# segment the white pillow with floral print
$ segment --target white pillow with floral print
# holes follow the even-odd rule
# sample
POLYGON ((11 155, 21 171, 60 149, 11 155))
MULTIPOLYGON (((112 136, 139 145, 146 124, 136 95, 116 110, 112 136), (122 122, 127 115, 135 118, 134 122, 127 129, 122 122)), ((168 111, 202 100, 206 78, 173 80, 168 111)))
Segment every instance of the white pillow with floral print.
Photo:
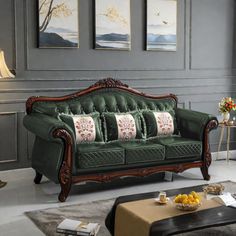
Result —
POLYGON ((77 143, 86 142, 91 142, 95 141, 96 133, 95 127, 95 123, 92 117, 90 116, 72 116, 72 117, 74 124, 75 131, 76 137, 76 141, 77 143))
POLYGON ((136 127, 134 117, 130 114, 115 114, 116 121, 118 130, 118 139, 121 140, 126 140, 135 139, 136 135, 136 127))
POLYGON ((147 133, 147 138, 155 137, 160 136, 168 136, 173 135, 174 132, 175 134, 175 122, 172 115, 168 112, 160 112, 148 110, 146 110, 142 112, 145 121, 147 133))
POLYGON ((105 133, 105 140, 108 141, 117 140, 126 141, 136 139, 143 139, 145 136, 142 129, 142 122, 143 118, 141 114, 137 111, 133 111, 135 112, 123 113, 110 113, 112 112, 103 113, 105 133))
POLYGON ((154 114, 157 126, 157 135, 172 135, 174 132, 174 124, 172 116, 167 112, 153 112, 153 114, 154 114))
POLYGON ((98 142, 102 142, 103 140, 103 135, 101 129, 101 124, 100 117, 99 113, 95 113, 80 115, 71 115, 61 114, 60 116, 61 120, 62 120, 70 126, 74 131, 76 138, 76 142, 79 143, 89 142, 93 142, 97 141, 98 142))

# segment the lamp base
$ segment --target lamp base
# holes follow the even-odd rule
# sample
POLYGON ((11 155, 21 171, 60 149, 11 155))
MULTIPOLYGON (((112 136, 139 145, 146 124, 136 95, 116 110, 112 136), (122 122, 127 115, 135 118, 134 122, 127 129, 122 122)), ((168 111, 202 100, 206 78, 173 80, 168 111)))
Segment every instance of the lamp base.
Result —
POLYGON ((0 188, 4 187, 5 185, 6 187, 7 182, 4 182, 0 180, 0 188))

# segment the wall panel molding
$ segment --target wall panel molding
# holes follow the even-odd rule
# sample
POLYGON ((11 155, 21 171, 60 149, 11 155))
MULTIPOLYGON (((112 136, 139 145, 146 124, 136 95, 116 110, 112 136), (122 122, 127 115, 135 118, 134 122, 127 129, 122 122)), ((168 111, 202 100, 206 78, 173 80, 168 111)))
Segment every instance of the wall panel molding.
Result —
MULTIPOLYGON (((204 82, 204 80, 210 80, 213 82, 219 83, 219 81, 223 84, 226 80, 235 79, 236 79, 236 75, 231 75, 227 74, 231 71, 228 71, 228 73, 221 75, 214 75, 210 74, 206 76, 207 75, 201 75, 197 76, 196 74, 194 75, 172 76, 171 78, 169 75, 163 76, 164 75, 154 77, 146 76, 147 77, 141 76, 134 77, 126 76, 125 78, 121 77, 113 76, 113 78, 124 81, 152 81, 158 83, 163 80, 168 81, 191 81, 189 80, 194 81, 204 82)), ((80 76, 82 77, 67 77, 63 76, 64 77, 32 77, 25 79, 27 78, 21 77, 17 77, 13 79, 1 79, 0 77, 0 83, 5 83, 9 84, 14 83, 33 83, 41 81, 44 82, 49 82, 53 81, 62 82, 68 82, 72 81, 81 82, 83 81, 91 83, 91 84, 96 82, 100 79, 102 79, 106 78, 106 76, 88 77, 80 76)), ((131 72, 135 72, 137 71, 133 71, 131 72)))
POLYGON ((13 100, 0 100, 0 105, 3 104, 1 105, 6 104, 22 104, 20 103, 24 104, 26 101, 26 99, 13 99, 15 100, 11 99, 13 100))
MULTIPOLYGON (((208 71, 213 70, 217 71, 226 70, 232 70, 232 63, 231 63, 226 66, 194 66, 193 63, 193 42, 192 44, 193 36, 193 0, 190 0, 190 37, 190 41, 189 60, 189 69, 193 71, 208 71)), ((212 1, 213 4, 217 2, 213 0, 207 0, 209 1, 207 2, 212 1)), ((205 35, 200 35, 200 40, 202 37, 203 39, 205 35)), ((234 0, 227 0, 229 6, 230 1, 234 2, 232 1, 234 0)), ((221 0, 222 4, 224 1, 224 3, 226 2, 225 0, 221 0)), ((209 60, 206 59, 206 65, 209 60)), ((195 3, 198 2, 198 5, 200 1, 195 1, 195 3)), ((232 28, 227 26, 229 30, 230 29, 232 28)), ((214 49, 217 51, 218 49, 219 48, 214 49)), ((218 2, 218 3, 221 1, 219 0, 218 2)), ((226 27, 222 27, 220 28, 224 28, 226 27)), ((205 25, 201 26, 204 27, 204 26, 205 25)), ((221 12, 220 10, 219 13, 221 12)), ((233 23, 235 22, 230 22, 233 23)), ((227 5, 226 3, 225 5, 227 5)), ((232 7, 231 9, 233 9, 232 7)), ((212 43, 214 43, 213 41, 212 43)), ((218 57, 217 55, 216 57, 218 57)), ((207 21, 206 22, 207 24, 207 21)))
POLYGON ((16 70, 17 70, 17 63, 18 65, 17 60, 17 26, 16 22, 17 16, 16 18, 17 13, 16 2, 18 0, 12 0, 13 2, 12 8, 13 14, 13 39, 14 37, 13 42, 13 46, 12 44, 13 50, 13 60, 14 68, 11 69, 16 70))
MULTIPOLYGON (((135 38, 132 42, 132 52, 112 52, 92 49, 92 21, 91 10, 94 0, 80 0, 81 7, 80 22, 82 43, 80 49, 36 49, 36 16, 35 1, 29 0, 14 0, 8 1, 0 0, 0 6, 3 13, 7 13, 9 17, 4 25, 6 35, 12 35, 12 39, 8 41, 3 40, 9 50, 10 58, 13 49, 12 67, 18 71, 15 79, 0 79, 0 119, 1 112, 6 112, 11 120, 2 119, 3 123, 9 126, 12 131, 6 136, 10 140, 9 136, 14 138, 13 151, 4 147, 5 158, 12 159, 6 163, 1 162, 0 170, 29 166, 33 142, 33 136, 23 126, 25 103, 29 96, 61 96, 79 91, 106 77, 112 77, 119 80, 140 91, 149 94, 161 94, 172 93, 177 95, 179 100, 178 107, 209 112, 213 114, 218 114, 217 107, 218 103, 222 97, 236 95, 236 68, 232 68, 227 57, 219 46, 222 41, 222 46, 228 50, 231 46, 227 46, 231 39, 232 24, 231 26, 232 0, 195 0, 179 0, 178 23, 178 39, 177 52, 160 52, 145 51, 143 47, 144 38, 145 10, 145 0, 132 0, 132 27, 132 31, 135 38), (202 47, 215 52, 213 56, 208 58, 197 54, 202 47), (219 34, 218 24, 222 22, 221 27, 229 21, 227 29, 222 28, 222 35, 209 43, 210 39, 219 34), (216 20, 212 19, 212 11, 217 11, 221 15, 216 20), (200 32, 213 32, 205 39, 205 35, 198 34, 200 32), (91 61, 91 54, 97 61, 91 61), (12 126, 17 126, 14 134, 12 126), (218 29, 212 31, 212 26, 218 29), (131 60, 126 63, 123 59, 131 60), (205 40, 210 45, 204 44, 205 40), (64 57, 69 59, 63 61, 64 57), (202 25, 197 23, 202 21, 202 25), (83 59, 81 55, 85 55, 83 59)), ((217 145, 218 129, 213 135, 211 143, 215 150, 217 145)))
MULTIPOLYGON (((51 92, 58 91, 56 92, 73 91, 78 91, 78 88, 72 87, 62 88, 58 87, 44 88, 39 88, 31 87, 33 88, 23 89, 0 89, 0 93, 24 93, 40 92, 42 91, 47 92, 51 92)), ((196 89, 196 85, 187 85, 183 84, 175 85, 171 86, 163 84, 164 85, 144 86, 142 85, 133 87, 136 89, 142 90, 149 89, 157 89, 155 90, 162 89, 179 89, 179 88, 183 89, 187 89, 194 88, 196 89)), ((197 86, 197 88, 207 88, 211 90, 212 89, 212 85, 200 85, 202 86, 197 86)), ((214 89, 218 88, 222 89, 222 84, 218 84, 220 85, 214 85, 214 89)), ((234 91, 236 91, 232 88, 226 90, 230 92, 234 91)), ((79 87, 79 91, 84 89, 88 87, 79 87)), ((231 87, 236 87, 236 85, 234 85, 231 87)))
MULTIPOLYGON (((14 153, 10 154, 14 156, 1 156, 3 155, 1 151, 0 154, 0 164, 5 163, 16 162, 20 161, 18 159, 18 127, 17 122, 18 116, 18 112, 0 112, 0 119, 4 116, 13 116, 14 122, 14 124, 13 124, 15 128, 14 131, 14 135, 13 133, 12 137, 8 137, 13 140, 14 140, 14 146, 9 145, 5 146, 9 149, 13 150, 13 152, 14 153)), ((7 137, 5 136, 9 133, 1 133, 2 137, 3 135, 5 140, 7 137)), ((1 149, 3 150, 3 146, 1 149)), ((4 125, 5 127, 5 124, 4 125)))
MULTIPOLYGON (((32 65, 30 58, 30 47, 32 43, 29 37, 33 33, 30 33, 30 22, 32 22, 30 18, 30 12, 32 15, 32 5, 34 5, 31 0, 24 0, 24 11, 25 21, 24 19, 25 28, 24 26, 26 40, 25 41, 25 71, 38 71, 42 72, 59 71, 67 72, 90 71, 125 71, 129 72, 134 71, 175 71, 185 71, 186 67, 186 52, 185 54, 186 46, 186 41, 185 37, 186 31, 186 0, 180 1, 178 8, 179 11, 184 9, 183 16, 179 13, 179 16, 183 17, 183 21, 178 24, 178 27, 182 27, 183 30, 182 35, 178 35, 178 38, 181 37, 183 38, 183 48, 184 50, 180 53, 183 57, 183 61, 181 66, 177 66, 175 69, 171 67, 167 64, 161 68, 152 67, 148 68, 143 67, 141 70, 140 67, 133 67, 131 66, 119 68, 114 65, 114 67, 106 69, 94 69, 90 67, 84 67, 79 69, 78 67, 68 68, 64 67, 63 70, 50 66, 49 68, 45 68, 39 65, 32 65), (183 9, 179 7, 182 5, 183 9), (184 25, 179 24, 181 23, 184 25)), ((179 53, 179 51, 175 52, 150 51, 146 51, 142 49, 142 55, 146 55, 148 52, 150 56, 151 55, 155 54, 167 55, 179 53)), ((111 56, 112 51, 96 50, 92 49, 95 55, 99 52, 99 53, 104 55, 105 58, 111 56)), ((66 53, 73 50, 77 50, 79 54, 78 49, 47 49, 37 49, 43 52, 47 52, 47 50, 52 50, 52 52, 60 50, 64 50, 66 53)), ((93 41, 93 38, 89 38, 88 41, 93 41)), ((130 52, 135 51, 133 47, 130 52)), ((115 53, 120 54, 120 52, 118 51, 115 53)), ((84 4, 81 0, 80 4, 84 4)), ((179 59, 175 61, 179 63, 179 59)), ((92 50, 89 47, 88 51, 92 50)), ((112 55, 117 58, 117 55, 112 55)), ((81 44, 80 47, 84 47, 81 44)), ((146 21, 143 19, 144 23, 146 21)), ((34 42, 34 47, 36 44, 34 42)), ((141 32, 141 26, 140 29, 141 32)), ((145 37, 145 35, 142 36, 145 37)), ((141 9, 144 10, 146 9, 141 9)), ((132 14, 131 17, 132 19, 132 14)), ((122 52, 125 53, 127 52, 122 52)))

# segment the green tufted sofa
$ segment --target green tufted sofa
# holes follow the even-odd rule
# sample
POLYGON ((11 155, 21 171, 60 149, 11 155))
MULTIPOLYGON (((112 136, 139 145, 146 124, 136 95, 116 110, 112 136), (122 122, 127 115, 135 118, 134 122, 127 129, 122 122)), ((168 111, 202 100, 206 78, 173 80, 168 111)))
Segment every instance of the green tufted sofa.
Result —
MULTIPOLYGON (((59 201, 65 201, 69 193, 72 184, 84 181, 107 181, 124 176, 144 176, 159 172, 168 171, 181 172, 189 168, 199 167, 205 180, 209 180, 208 168, 211 162, 211 156, 209 144, 209 132, 213 129, 217 128, 218 124, 216 117, 204 113, 178 108, 176 96, 171 94, 160 96, 147 95, 131 88, 119 81, 109 78, 98 82, 86 89, 71 95, 60 97, 30 97, 26 104, 27 114, 24 118, 24 126, 36 136, 32 154, 32 167, 36 170, 35 183, 39 184, 43 175, 55 182, 61 184, 61 191, 59 195, 59 201), (89 114, 97 111, 101 116, 105 112, 111 112, 122 113, 134 111, 144 111, 167 111, 173 116, 176 123, 177 130, 174 135, 147 139, 145 137, 140 140, 83 143, 77 144, 74 131, 71 126, 64 122, 59 118, 61 114, 89 114)), ((149 131, 155 128, 149 125, 149 131)), ((142 129, 146 128, 142 123, 142 129)), ((107 131, 112 133, 112 129, 107 131)))

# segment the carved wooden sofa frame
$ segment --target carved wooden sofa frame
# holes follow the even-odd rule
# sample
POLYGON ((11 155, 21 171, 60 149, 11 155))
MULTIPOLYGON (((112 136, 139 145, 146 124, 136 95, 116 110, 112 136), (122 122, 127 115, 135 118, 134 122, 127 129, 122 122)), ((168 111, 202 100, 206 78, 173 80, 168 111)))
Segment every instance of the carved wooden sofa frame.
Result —
MULTIPOLYGON (((190 163, 186 163, 166 165, 151 167, 139 168, 127 170, 115 171, 97 174, 88 174, 80 176, 72 176, 72 146, 74 141, 70 134, 64 129, 58 129, 53 132, 53 136, 56 138, 61 138, 64 142, 65 148, 63 161, 60 169, 58 178, 61 186, 61 191, 58 197, 59 201, 64 202, 69 194, 72 184, 86 181, 90 181, 107 182, 120 177, 125 176, 147 176, 159 172, 169 171, 173 172, 178 173, 182 172, 190 168, 195 168, 200 167, 204 180, 209 180, 210 176, 208 170, 212 160, 211 156, 209 140, 209 132, 214 129, 218 126, 217 120, 210 120, 207 124, 204 130, 204 137, 203 158, 201 161, 197 161, 190 163)), ((27 100, 26 105, 26 110, 29 115, 32 111, 33 103, 41 101, 52 101, 56 102, 76 98, 100 89, 107 88, 118 88, 121 90, 127 91, 133 94, 140 95, 149 98, 159 99, 160 98, 166 98, 173 97, 177 103, 177 98, 175 95, 171 94, 160 96, 148 95, 131 88, 127 85, 117 80, 111 78, 107 78, 97 82, 93 85, 86 89, 76 93, 70 95, 59 97, 31 97, 27 100)), ((42 178, 42 174, 37 172, 34 180, 35 184, 39 184, 42 178)))

